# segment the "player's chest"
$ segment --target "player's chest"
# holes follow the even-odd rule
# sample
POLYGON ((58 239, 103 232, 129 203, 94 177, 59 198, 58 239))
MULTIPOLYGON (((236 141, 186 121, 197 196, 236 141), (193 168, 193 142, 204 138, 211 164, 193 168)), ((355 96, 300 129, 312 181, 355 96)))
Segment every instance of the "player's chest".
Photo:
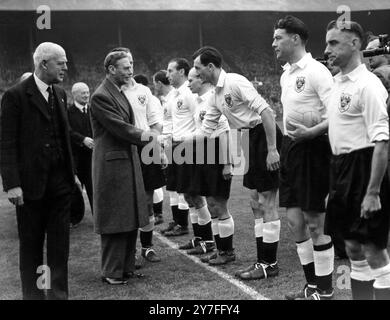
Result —
POLYGON ((186 116, 192 114, 190 106, 185 97, 186 96, 180 95, 176 96, 171 102, 169 107, 172 114, 176 116, 186 116))
POLYGON ((361 89, 349 83, 333 87, 328 108, 334 117, 335 116, 347 119, 347 118, 360 116, 362 114, 361 95, 361 89))
POLYGON ((148 103, 148 98, 146 94, 142 93, 130 93, 126 95, 132 107, 134 112, 137 111, 141 111, 146 112, 146 108, 148 103))
POLYGON ((316 92, 314 91, 309 79, 308 75, 304 73, 299 73, 297 74, 292 74, 287 76, 283 79, 282 86, 282 99, 286 102, 297 101, 297 102, 311 99, 315 96, 317 96, 316 92))
POLYGON ((215 95, 215 105, 221 110, 223 114, 234 114, 239 112, 242 108, 243 102, 233 91, 228 88, 224 88, 224 89, 218 91, 215 95))

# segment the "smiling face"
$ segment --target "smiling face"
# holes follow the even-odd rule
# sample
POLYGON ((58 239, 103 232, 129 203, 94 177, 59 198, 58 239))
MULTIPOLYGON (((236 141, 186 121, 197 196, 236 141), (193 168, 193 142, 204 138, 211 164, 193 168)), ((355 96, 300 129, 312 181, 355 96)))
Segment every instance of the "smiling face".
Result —
POLYGON ((133 72, 133 62, 131 54, 127 57, 125 57, 117 61, 115 65, 112 65, 109 67, 110 73, 118 86, 124 85, 129 83, 131 79, 133 72))
POLYGON ((288 61, 290 56, 293 54, 295 46, 294 43, 294 37, 298 36, 287 33, 285 29, 276 29, 274 32, 272 47, 274 49, 277 59, 285 61, 288 61))
POLYGON ((73 93, 74 100, 81 104, 82 105, 84 105, 88 103, 90 94, 88 86, 84 85, 80 85, 78 89, 71 93, 73 93))

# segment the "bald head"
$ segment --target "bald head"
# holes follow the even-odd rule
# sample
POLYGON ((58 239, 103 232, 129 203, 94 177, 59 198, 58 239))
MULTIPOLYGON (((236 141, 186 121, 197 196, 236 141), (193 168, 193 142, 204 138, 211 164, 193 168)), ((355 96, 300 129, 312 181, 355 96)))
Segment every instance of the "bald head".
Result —
POLYGON ((67 60, 65 51, 62 47, 57 44, 50 42, 44 42, 39 45, 36 49, 33 55, 34 64, 35 68, 35 72, 38 77, 47 84, 50 85, 54 83, 62 82, 64 78, 65 72, 67 69, 67 60))
POLYGON ((34 64, 35 68, 39 67, 39 66, 44 60, 46 61, 54 58, 58 56, 66 56, 65 51, 60 45, 50 42, 43 42, 37 47, 33 55, 34 64))
POLYGON ((82 82, 76 82, 72 87, 72 91, 71 89, 72 95, 74 100, 83 105, 87 104, 89 100, 90 92, 89 94, 89 89, 88 85, 82 82))

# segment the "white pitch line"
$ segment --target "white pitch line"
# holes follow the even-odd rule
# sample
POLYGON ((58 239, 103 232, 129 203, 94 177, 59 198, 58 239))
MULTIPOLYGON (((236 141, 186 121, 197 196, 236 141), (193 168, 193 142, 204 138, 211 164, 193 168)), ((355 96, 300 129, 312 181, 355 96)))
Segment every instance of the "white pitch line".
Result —
POLYGON ((199 265, 211 272, 215 273, 219 276, 232 284, 255 300, 271 300, 264 296, 252 288, 246 285, 240 281, 234 278, 228 274, 216 268, 203 263, 198 259, 193 256, 187 254, 178 249, 177 244, 176 244, 164 237, 160 234, 154 231, 153 235, 159 239, 159 240, 167 245, 173 249, 176 249, 178 252, 194 262, 199 265))

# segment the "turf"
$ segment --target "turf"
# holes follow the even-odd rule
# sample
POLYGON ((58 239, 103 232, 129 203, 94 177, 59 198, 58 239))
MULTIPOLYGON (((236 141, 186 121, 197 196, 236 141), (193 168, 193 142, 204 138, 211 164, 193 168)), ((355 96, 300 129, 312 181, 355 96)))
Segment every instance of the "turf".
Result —
MULTIPOLYGON (((183 300, 181 299, 200 300, 236 299, 241 300, 252 298, 232 284, 180 254, 177 250, 169 247, 155 238, 154 242, 155 248, 163 260, 159 263, 146 263, 142 271, 148 277, 140 280, 131 280, 128 286, 122 286, 118 287, 105 285, 100 280, 100 244, 98 235, 93 232, 93 225, 88 205, 85 217, 79 227, 71 230, 69 269, 69 281, 70 299, 129 299, 133 300, 144 299, 183 300)), ((15 212, 2 193, 0 199, 0 288, 0 299, 21 299, 21 294, 18 255, 18 239, 15 212)), ((265 280, 252 280, 244 283, 266 297, 272 299, 283 299, 284 293, 302 287, 304 279, 294 244, 287 226, 285 211, 281 209, 282 228, 278 256, 280 268, 280 273, 278 277, 265 280)), ((230 211, 235 221, 235 230, 234 242, 237 258, 235 262, 218 268, 233 276, 236 269, 255 262, 256 258, 255 242, 253 229, 254 223, 253 215, 249 206, 248 191, 242 187, 242 177, 235 177, 232 184, 230 211)), ((336 261, 334 278, 336 291, 335 299, 350 299, 350 291, 345 289, 339 290, 336 285, 336 278, 341 275, 336 273, 338 265, 348 265, 348 261, 336 261)), ((164 213, 165 223, 159 227, 165 226, 170 220, 170 214, 167 196, 164 202, 164 213)), ((182 243, 189 239, 190 235, 169 239, 174 242, 182 243)))

